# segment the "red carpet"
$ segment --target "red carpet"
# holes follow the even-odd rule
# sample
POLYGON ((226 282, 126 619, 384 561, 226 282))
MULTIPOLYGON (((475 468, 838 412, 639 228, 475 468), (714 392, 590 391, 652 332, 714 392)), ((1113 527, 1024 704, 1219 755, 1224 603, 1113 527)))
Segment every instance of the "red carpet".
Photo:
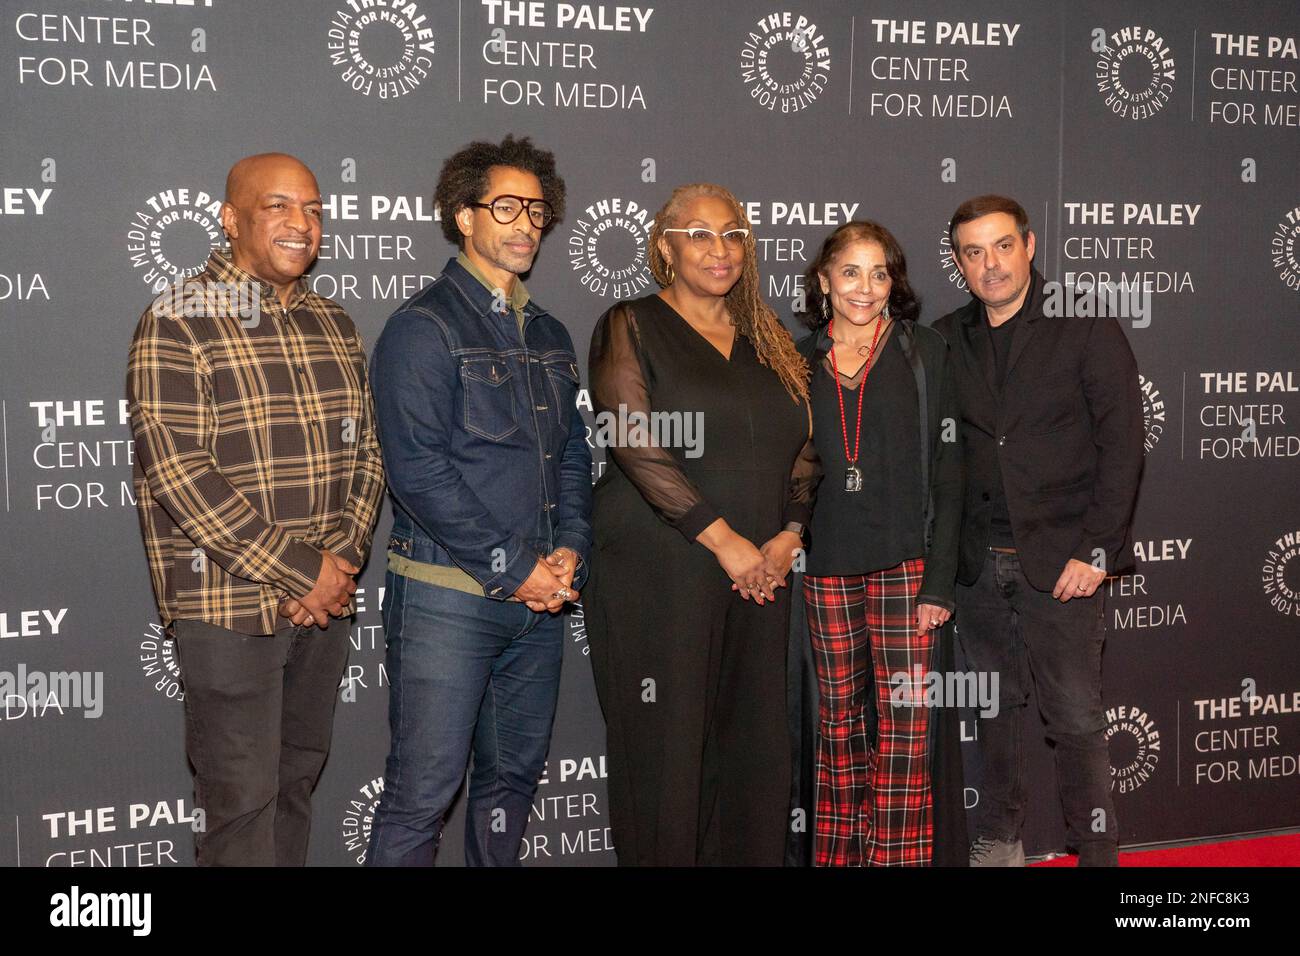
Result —
MULTIPOLYGON (((1275 867, 1300 866, 1300 833, 1279 836, 1239 839, 1184 847, 1126 851, 1120 851, 1120 867, 1275 867)), ((1076 866, 1077 857, 1068 855, 1030 865, 1044 867, 1076 866)))

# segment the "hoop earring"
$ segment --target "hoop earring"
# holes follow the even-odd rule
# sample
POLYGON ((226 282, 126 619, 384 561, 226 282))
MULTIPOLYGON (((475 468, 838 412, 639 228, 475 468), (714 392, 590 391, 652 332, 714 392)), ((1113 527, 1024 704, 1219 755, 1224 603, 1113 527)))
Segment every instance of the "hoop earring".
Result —
POLYGON ((675 280, 675 272, 671 263, 665 263, 665 267, 668 285, 672 285, 675 280))

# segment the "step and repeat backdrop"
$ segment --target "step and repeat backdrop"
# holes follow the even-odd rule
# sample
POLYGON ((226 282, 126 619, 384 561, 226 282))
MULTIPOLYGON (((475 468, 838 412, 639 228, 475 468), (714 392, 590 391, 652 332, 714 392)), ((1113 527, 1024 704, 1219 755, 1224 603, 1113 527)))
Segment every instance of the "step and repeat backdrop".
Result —
MULTIPOLYGON (((325 200, 325 235, 310 283, 349 310, 369 346, 394 308, 438 274, 453 251, 441 237, 430 195, 442 160, 469 140, 525 133, 555 152, 568 188, 568 215, 546 238, 527 286, 570 328, 582 362, 596 317, 616 300, 652 291, 646 245, 654 214, 676 183, 717 180, 742 198, 756 232, 765 296, 797 330, 804 268, 829 230, 855 217, 880 220, 901 239, 927 323, 968 300, 947 248, 946 221, 962 199, 991 190, 1016 196, 1030 213, 1043 275, 1078 287, 1109 280, 1150 307, 1120 318, 1141 368, 1147 457, 1135 528, 1136 571, 1108 581, 1104 695, 1121 843, 1190 839, 1300 825, 1300 131, 1300 12, 1292 2, 829 2, 761 0, 635 4, 492 0, 2 0, 0 19, 0 409, 5 474, 0 529, 0 864, 34 866, 191 865, 194 797, 182 741, 183 678, 156 616, 134 507, 123 377, 129 336, 157 289, 199 268, 222 236, 218 216, 226 170, 241 155, 276 149, 298 155, 315 171, 325 200)), ((388 745, 382 604, 386 509, 361 584, 331 756, 317 791, 310 861, 326 866, 362 863, 388 745)), ((615 860, 606 811, 604 740, 580 609, 569 617, 562 696, 548 763, 520 856, 526 865, 611 865, 615 860)), ((1060 851, 1064 839, 1050 750, 1031 707, 1033 791, 1026 850, 1060 851)), ((975 712, 961 724, 970 769, 965 802, 980 812, 975 712)), ((461 811, 449 818, 440 863, 461 864, 461 811)))

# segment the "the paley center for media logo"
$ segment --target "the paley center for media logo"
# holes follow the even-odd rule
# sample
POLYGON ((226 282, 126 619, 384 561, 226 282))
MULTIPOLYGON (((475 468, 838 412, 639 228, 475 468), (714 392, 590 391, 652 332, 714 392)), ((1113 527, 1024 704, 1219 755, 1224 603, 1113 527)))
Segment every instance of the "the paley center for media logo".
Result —
POLYGON ((127 228, 127 251, 130 263, 153 292, 161 292, 174 282, 195 276, 204 269, 211 250, 224 245, 224 235, 220 222, 221 199, 203 190, 180 186, 163 189, 150 196, 134 211, 127 228))
POLYGON ((1277 224, 1271 237, 1270 244, 1271 261, 1279 277, 1287 287, 1294 291, 1300 292, 1300 203, 1287 212, 1277 224))
POLYGON ((825 89, 830 79, 831 57, 827 40, 818 25, 805 15, 786 10, 766 14, 749 26, 742 44, 740 58, 742 80, 752 100, 765 110, 789 114, 811 107, 825 89))
POLYGON ((1176 65, 1170 46, 1156 29, 1132 24, 1108 34, 1101 27, 1093 31, 1092 50, 1096 57, 1094 74, 1095 86, 1110 111, 1118 117, 1135 120, 1147 119, 1164 108, 1172 96, 1176 75, 1176 65))
POLYGON ((1105 715, 1107 722, 1104 735, 1109 747, 1112 788, 1121 793, 1132 792, 1148 781, 1157 768, 1161 754, 1161 735, 1149 713, 1139 707, 1128 705, 1120 705, 1106 709, 1105 715))
POLYGON ((1146 375, 1139 374, 1139 385, 1142 403, 1142 410, 1144 426, 1144 453, 1150 453, 1162 436, 1166 422, 1166 407, 1160 391, 1146 375))
POLYGON ((1264 592, 1271 606, 1286 617, 1300 617, 1300 530, 1293 530, 1280 535, 1267 549, 1261 572, 1261 578, 1264 592))
POLYGON ((328 26, 326 47, 330 62, 344 83, 356 93, 384 100, 393 100, 410 93, 429 80, 436 48, 435 36, 426 14, 417 3, 406 0, 346 0, 346 4, 333 13, 328 26))
POLYGON ((567 253, 572 270, 578 274, 581 285, 595 295, 617 299, 633 298, 647 293, 653 284, 649 268, 649 236, 654 223, 653 212, 635 200, 618 197, 610 197, 589 203, 578 216, 568 238, 567 253))

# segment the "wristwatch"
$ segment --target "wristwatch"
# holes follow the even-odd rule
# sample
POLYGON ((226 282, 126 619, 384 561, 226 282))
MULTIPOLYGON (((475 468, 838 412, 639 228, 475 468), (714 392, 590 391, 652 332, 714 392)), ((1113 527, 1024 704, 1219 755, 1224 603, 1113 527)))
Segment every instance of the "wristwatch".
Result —
POLYGON ((782 530, 786 532, 790 532, 796 534, 802 541, 804 538, 806 530, 804 524, 792 521, 786 524, 782 530))

